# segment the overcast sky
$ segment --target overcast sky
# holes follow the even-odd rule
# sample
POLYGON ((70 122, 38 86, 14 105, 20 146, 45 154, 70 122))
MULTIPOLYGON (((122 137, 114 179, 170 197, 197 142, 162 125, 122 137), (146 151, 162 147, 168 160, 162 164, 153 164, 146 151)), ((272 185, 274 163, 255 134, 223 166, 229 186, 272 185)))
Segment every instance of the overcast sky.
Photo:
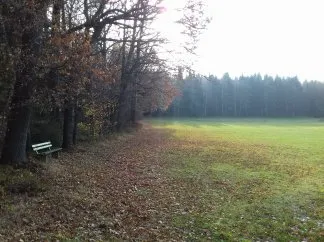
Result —
MULTIPOLYGON (((204 0, 208 6, 206 14, 212 17, 212 21, 201 38, 197 52, 199 58, 194 66, 197 71, 206 74, 215 74, 220 77, 227 71, 233 77, 243 74, 247 75, 256 73, 286 76, 297 76, 302 80, 315 80, 324 81, 324 0, 204 0)), ((180 41, 179 29, 170 21, 175 19, 177 14, 173 9, 180 6, 185 0, 165 0, 164 4, 168 10, 164 13, 163 21, 159 25, 162 31, 167 34, 172 41, 180 41)))

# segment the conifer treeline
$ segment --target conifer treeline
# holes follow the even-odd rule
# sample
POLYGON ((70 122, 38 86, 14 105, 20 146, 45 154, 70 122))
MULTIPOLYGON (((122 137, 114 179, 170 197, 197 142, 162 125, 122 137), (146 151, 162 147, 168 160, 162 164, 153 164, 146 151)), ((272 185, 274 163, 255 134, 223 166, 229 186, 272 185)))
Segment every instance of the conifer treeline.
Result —
POLYGON ((273 77, 267 75, 263 77, 259 74, 248 76, 243 76, 233 79, 226 73, 221 79, 214 76, 205 77, 200 75, 190 75, 183 80, 176 80, 180 95, 176 98, 168 109, 164 114, 168 116, 183 117, 212 117, 216 116, 233 117, 295 117, 300 116, 319 117, 324 116, 324 83, 316 81, 306 81, 302 83, 295 77, 282 78, 277 76, 273 77))

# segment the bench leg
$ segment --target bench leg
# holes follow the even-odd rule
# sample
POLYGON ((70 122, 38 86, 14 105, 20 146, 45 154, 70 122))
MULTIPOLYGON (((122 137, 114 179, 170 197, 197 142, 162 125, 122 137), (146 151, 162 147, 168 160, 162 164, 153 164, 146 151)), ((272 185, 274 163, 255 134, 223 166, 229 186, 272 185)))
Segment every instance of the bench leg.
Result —
POLYGON ((49 154, 45 156, 45 162, 49 162, 51 159, 51 154, 49 154))
POLYGON ((58 159, 59 157, 59 152, 56 152, 52 153, 53 158, 58 159))

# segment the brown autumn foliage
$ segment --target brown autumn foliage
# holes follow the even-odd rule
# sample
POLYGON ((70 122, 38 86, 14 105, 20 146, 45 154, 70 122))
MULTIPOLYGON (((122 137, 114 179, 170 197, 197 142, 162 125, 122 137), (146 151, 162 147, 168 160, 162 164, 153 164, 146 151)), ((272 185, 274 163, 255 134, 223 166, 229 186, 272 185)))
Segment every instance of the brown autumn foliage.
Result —
POLYGON ((44 71, 35 94, 37 94, 34 99, 36 104, 45 106, 49 108, 58 107, 63 107, 66 101, 69 101, 81 97, 86 98, 89 94, 89 90, 90 86, 97 85, 97 83, 103 83, 110 86, 114 81, 113 77, 116 75, 117 69, 116 65, 108 65, 102 57, 97 55, 93 55, 90 43, 87 37, 83 34, 73 33, 74 34, 62 35, 57 35, 51 38, 45 47, 45 50, 41 60, 41 66, 44 71))
MULTIPOLYGON (((1 104, 3 121, 6 130, 1 162, 17 164, 26 162, 26 149, 30 124, 41 121, 33 121, 33 113, 38 113, 49 118, 53 117, 63 123, 63 143, 69 149, 72 143, 71 136, 77 136, 76 126, 80 123, 85 123, 93 131, 98 134, 105 128, 112 128, 117 124, 122 123, 121 127, 129 123, 135 122, 142 110, 138 104, 152 102, 149 106, 153 109, 167 105, 170 101, 174 92, 162 89, 171 85, 165 85, 167 70, 162 60, 157 57, 155 49, 164 41, 149 29, 150 24, 160 12, 159 1, 116 1, 112 2, 100 1, 92 1, 76 2, 68 0, 52 1, 24 1, 19 3, 14 0, 8 0, 1 8, 0 14, 2 22, 1 31, 1 48, 7 50, 2 57, 1 62, 6 68, 4 78, 6 89, 0 94, 4 97, 1 104), (144 79, 153 75, 154 82, 148 82, 144 79), (162 71, 164 75, 158 75, 162 71)), ((33 143, 33 132, 31 139, 33 143)), ((47 139, 52 137, 43 137, 47 139)))

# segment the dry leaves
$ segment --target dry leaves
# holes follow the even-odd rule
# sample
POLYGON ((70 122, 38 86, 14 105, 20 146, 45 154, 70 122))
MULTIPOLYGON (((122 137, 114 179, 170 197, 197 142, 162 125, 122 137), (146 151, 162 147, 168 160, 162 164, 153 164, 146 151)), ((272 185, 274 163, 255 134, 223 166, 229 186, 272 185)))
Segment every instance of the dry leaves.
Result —
POLYGON ((163 131, 154 130, 145 124, 144 129, 132 134, 122 135, 113 140, 79 146, 73 153, 63 153, 58 161, 54 160, 46 165, 48 169, 45 176, 49 184, 47 191, 35 197, 18 196, 12 197, 5 208, 1 209, 0 234, 0 241, 17 241, 78 239, 82 241, 105 241, 110 239, 135 240, 159 240, 176 241, 183 240, 183 234, 172 226, 171 213, 185 213, 178 200, 178 193, 170 180, 162 175, 164 162, 161 153, 167 146, 167 139, 163 131))

